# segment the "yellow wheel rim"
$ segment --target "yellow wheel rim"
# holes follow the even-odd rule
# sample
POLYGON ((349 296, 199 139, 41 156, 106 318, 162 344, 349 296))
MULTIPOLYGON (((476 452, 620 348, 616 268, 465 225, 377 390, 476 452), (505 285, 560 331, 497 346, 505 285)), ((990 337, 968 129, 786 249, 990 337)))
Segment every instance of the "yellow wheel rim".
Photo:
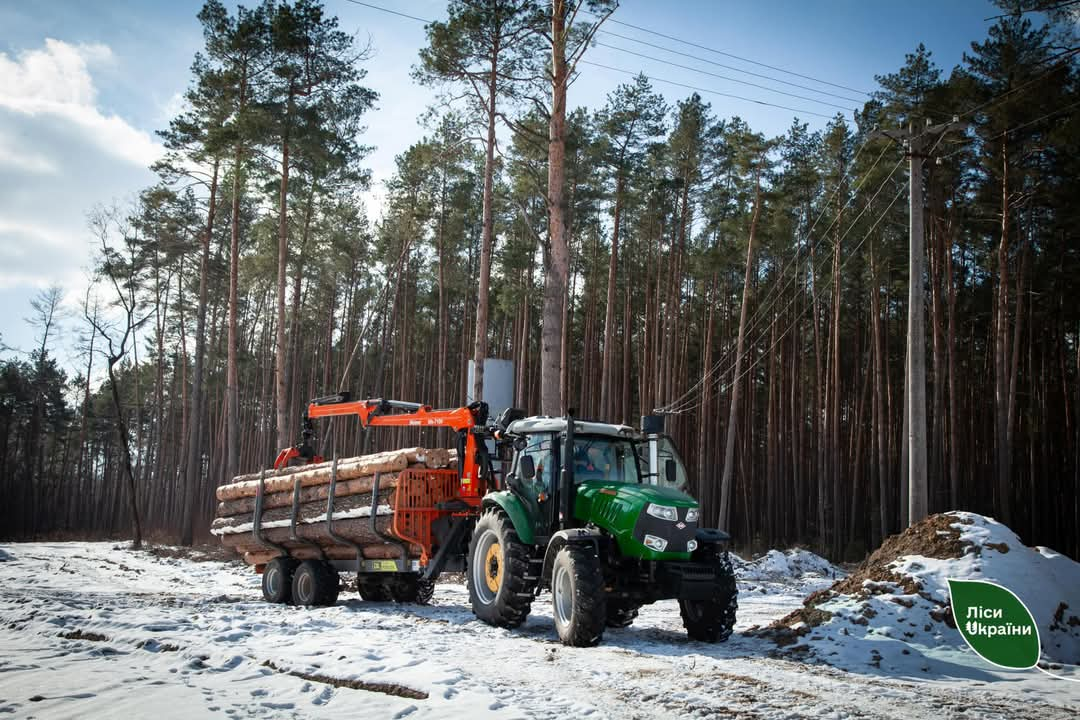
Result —
POLYGON ((485 560, 485 579, 488 589, 496 594, 501 586, 503 574, 503 565, 501 555, 501 548, 499 542, 493 542, 487 549, 485 560))

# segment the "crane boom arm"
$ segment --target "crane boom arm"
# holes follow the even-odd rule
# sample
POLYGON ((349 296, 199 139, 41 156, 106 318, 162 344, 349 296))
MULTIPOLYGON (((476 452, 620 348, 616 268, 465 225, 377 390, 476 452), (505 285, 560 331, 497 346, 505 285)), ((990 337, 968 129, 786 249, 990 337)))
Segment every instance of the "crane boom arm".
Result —
POLYGON ((464 437, 464 446, 459 448, 459 469, 462 498, 471 504, 477 503, 486 491, 490 473, 483 470, 491 464, 486 460, 487 450, 482 441, 478 442, 477 435, 487 435, 487 404, 480 402, 454 409, 434 409, 428 405, 381 399, 352 400, 347 392, 310 401, 304 419, 304 440, 299 446, 282 450, 275 463, 275 468, 286 465, 295 458, 302 458, 312 462, 321 461, 311 449, 309 441, 314 434, 311 425, 311 419, 356 415, 363 427, 379 426, 398 427, 445 427, 457 432, 464 437))

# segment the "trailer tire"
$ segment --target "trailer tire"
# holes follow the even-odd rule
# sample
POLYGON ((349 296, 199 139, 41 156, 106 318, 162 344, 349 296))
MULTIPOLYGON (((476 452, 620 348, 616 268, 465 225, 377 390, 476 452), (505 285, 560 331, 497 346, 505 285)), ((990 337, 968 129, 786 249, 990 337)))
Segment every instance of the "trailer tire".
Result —
POLYGON ((610 628, 625 628, 630 626, 638 616, 640 605, 635 603, 624 600, 608 600, 606 612, 606 625, 610 628))
POLYGON ((552 578, 551 582, 553 615, 557 632, 563 644, 578 647, 587 647, 595 645, 601 640, 607 620, 607 605, 604 589, 603 574, 596 548, 590 544, 568 544, 561 548, 556 555, 552 567, 552 578))
POLYGON ((482 514, 473 531, 469 546, 466 576, 472 610, 476 617, 489 624, 500 627, 513 628, 521 625, 529 614, 533 597, 534 583, 527 578, 530 566, 528 547, 521 542, 506 514, 498 508, 490 508, 482 514))
POLYGON ((679 604, 684 626, 691 639, 710 643, 725 642, 730 636, 734 628, 738 606, 737 598, 738 592, 735 578, 731 562, 726 551, 715 550, 711 552, 717 568, 717 585, 713 594, 704 600, 680 600, 679 604))
POLYGON ((281 556, 273 559, 267 563, 262 575, 262 591, 264 599, 268 602, 280 604, 292 602, 292 587, 293 577, 299 561, 291 557, 281 556))
POLYGON ((340 587, 340 579, 336 570, 327 563, 316 560, 307 560, 302 562, 293 575, 292 592, 293 602, 298 605, 309 606, 329 606, 336 603, 340 587))

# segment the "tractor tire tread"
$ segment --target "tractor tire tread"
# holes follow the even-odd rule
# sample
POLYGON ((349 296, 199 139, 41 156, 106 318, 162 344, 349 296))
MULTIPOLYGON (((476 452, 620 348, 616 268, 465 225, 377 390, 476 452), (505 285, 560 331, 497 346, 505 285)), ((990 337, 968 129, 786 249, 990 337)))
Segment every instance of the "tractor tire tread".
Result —
POLYGON ((556 629, 563 644, 576 647, 590 647, 599 643, 603 635, 607 619, 607 605, 602 567, 596 549, 591 545, 568 544, 559 550, 554 562, 555 569, 561 563, 568 563, 574 580, 574 595, 571 622, 562 628, 556 622, 556 629))
POLYGON ((738 590, 732 564, 726 551, 710 551, 717 568, 718 580, 716 591, 710 598, 702 601, 679 601, 682 620, 688 635, 691 639, 709 643, 725 642, 731 635, 735 624, 738 607, 738 590))
POLYGON ((531 561, 529 548, 521 542, 509 518, 501 509, 490 508, 482 514, 475 527, 469 544, 468 563, 466 575, 472 610, 475 616, 487 623, 498 627, 515 628, 524 623, 531 610, 535 582, 528 579, 531 561), (504 580, 492 603, 485 605, 479 601, 474 584, 472 565, 478 539, 486 529, 494 530, 504 551, 504 580))

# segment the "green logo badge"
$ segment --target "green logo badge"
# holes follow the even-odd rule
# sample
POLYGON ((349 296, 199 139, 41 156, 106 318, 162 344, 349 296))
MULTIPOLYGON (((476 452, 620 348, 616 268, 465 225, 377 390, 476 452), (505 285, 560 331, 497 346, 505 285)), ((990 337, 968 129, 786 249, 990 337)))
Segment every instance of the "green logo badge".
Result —
POLYGON ((980 657, 997 666, 1012 669, 1029 669, 1037 664, 1040 654, 1040 640, 1037 626, 1031 613, 1019 598, 1010 590, 991 582, 948 579, 952 609, 956 624, 966 642, 980 657))

